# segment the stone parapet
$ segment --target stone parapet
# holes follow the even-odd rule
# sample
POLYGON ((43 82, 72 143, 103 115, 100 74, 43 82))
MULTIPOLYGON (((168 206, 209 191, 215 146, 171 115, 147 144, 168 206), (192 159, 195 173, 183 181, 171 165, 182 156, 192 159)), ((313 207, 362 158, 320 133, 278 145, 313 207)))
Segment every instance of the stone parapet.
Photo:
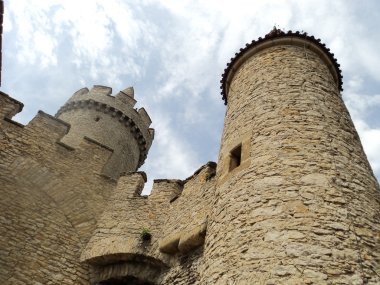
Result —
MULTIPOLYGON (((168 271, 179 273, 181 259, 187 256, 198 256, 205 239, 207 228, 207 220, 213 195, 215 178, 215 163, 210 162, 200 168, 190 177, 184 181, 172 179, 160 179, 154 180, 152 193, 148 197, 140 196, 146 179, 142 172, 128 173, 121 176, 95 231, 82 253, 81 261, 91 264, 96 272, 98 280, 102 281, 111 280, 119 277, 116 273, 105 275, 101 272, 114 264, 125 264, 119 266, 127 266, 139 263, 146 264, 147 268, 151 268, 154 272, 157 284, 160 284, 168 271)), ((149 281, 148 275, 142 278, 137 272, 135 277, 142 281, 149 281)), ((197 274, 194 270, 193 274, 197 274)))
POLYGON ((343 78, 340 66, 334 56, 326 46, 320 39, 317 39, 313 36, 309 36, 306 32, 300 33, 299 31, 293 32, 294 31, 283 32, 282 30, 275 28, 263 38, 259 37, 257 40, 253 40, 251 43, 247 43, 245 47, 240 49, 230 60, 222 76, 221 82, 221 93, 226 105, 227 103, 228 95, 230 84, 235 73, 244 62, 255 53, 259 52, 270 47, 287 45, 298 46, 316 53, 323 60, 333 76, 337 86, 340 91, 343 91, 343 78))
POLYGON ((117 179, 122 172, 136 171, 144 162, 146 158, 154 136, 154 130, 150 128, 151 120, 145 109, 141 108, 137 110, 133 108, 136 101, 133 97, 133 89, 129 88, 118 93, 115 97, 111 96, 112 90, 110 87, 95 85, 91 90, 84 88, 77 91, 57 113, 56 117, 61 119, 70 123, 72 127, 70 132, 63 140, 63 142, 76 148, 79 145, 81 137, 86 136, 95 140, 113 149, 114 153, 104 170, 105 174, 113 178, 117 179))
POLYGON ((24 105, 22 103, 6 94, 6 93, 0 91, 0 123, 1 125, 1 121, 5 118, 8 119, 12 119, 14 115, 22 111, 24 105))
POLYGON ((0 284, 28 284, 32 282, 40 284, 90 284, 90 276, 89 265, 79 263, 79 254, 92 233, 110 192, 115 185, 114 180, 106 179, 100 174, 104 165, 110 156, 110 150, 95 142, 82 137, 81 148, 72 148, 59 141, 69 132, 70 124, 41 111, 25 126, 12 121, 11 117, 22 109, 22 104, 8 96, 0 96, 0 112, 6 116, 0 122, 0 193, 3 198, 0 204, 0 234, 2 238, 0 244, 1 251, 0 260, 1 265, 0 276, 0 284))
POLYGON ((139 166, 141 166, 146 158, 153 139, 149 127, 151 123, 151 120, 144 108, 140 108, 137 112, 133 107, 136 101, 132 101, 120 100, 120 93, 115 97, 111 96, 112 88, 101 86, 94 86, 94 88, 89 91, 87 88, 83 88, 76 92, 68 102, 64 106, 60 108, 55 117, 60 117, 65 112, 78 109, 78 110, 86 108, 95 110, 102 113, 107 114, 119 121, 126 126, 133 135, 139 146, 140 153, 139 162, 139 166))

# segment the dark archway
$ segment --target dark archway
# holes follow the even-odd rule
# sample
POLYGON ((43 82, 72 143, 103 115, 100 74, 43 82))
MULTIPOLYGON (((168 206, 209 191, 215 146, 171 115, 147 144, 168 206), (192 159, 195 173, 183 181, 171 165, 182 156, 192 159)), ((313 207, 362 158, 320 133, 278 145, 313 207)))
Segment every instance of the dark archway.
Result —
POLYGON ((111 278, 107 280, 100 282, 100 285, 153 285, 155 284, 145 281, 144 281, 132 276, 126 276, 128 277, 115 278, 111 278))

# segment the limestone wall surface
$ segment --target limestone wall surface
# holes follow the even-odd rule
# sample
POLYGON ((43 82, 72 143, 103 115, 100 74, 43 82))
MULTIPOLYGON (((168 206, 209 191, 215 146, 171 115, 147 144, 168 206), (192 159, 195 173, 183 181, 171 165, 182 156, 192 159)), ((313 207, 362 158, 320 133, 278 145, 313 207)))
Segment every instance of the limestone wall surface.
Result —
POLYGON ((21 111, 23 107, 22 103, 14 99, 8 95, 0 91, 0 107, 1 105, 0 112, 0 118, 6 118, 11 119, 13 116, 21 111))
POLYGON ((18 102, 4 95, 0 99, 7 103, 0 108, 6 119, 1 118, 0 165, 0 191, 2 196, 0 221, 1 229, 0 284, 96 284, 130 279, 155 284, 196 284, 200 279, 204 239, 207 229, 207 220, 211 209, 215 188, 215 163, 207 163, 186 180, 155 180, 151 195, 147 197, 140 196, 145 182, 143 173, 127 173, 117 181, 103 175, 103 167, 108 162, 113 150, 88 137, 78 139, 76 149, 62 141, 70 130, 70 124, 40 111, 28 125, 24 126, 11 120, 12 116, 21 109, 18 102), (142 237, 143 230, 148 230, 152 238, 146 242, 142 237))
POLYGON ((277 45, 273 42, 272 46, 258 51, 245 60, 235 72, 228 90, 228 102, 217 171, 216 202, 209 220, 205 248, 205 265, 202 274, 202 284, 376 284, 380 283, 379 242, 379 188, 365 155, 351 119, 339 93, 338 85, 322 57, 307 47, 310 43, 300 46, 288 44, 277 45), (231 152, 238 144, 242 144, 241 165, 230 170, 231 152))
POLYGON ((154 284, 197 284, 200 279, 200 266, 202 260, 204 236, 207 230, 207 219, 210 212, 214 193, 215 171, 215 163, 208 163, 186 181, 174 180, 155 180, 151 195, 147 197, 140 196, 144 183, 144 173, 131 173, 121 177, 91 239, 82 253, 81 260, 90 264, 95 268, 95 282, 111 280, 120 280, 129 274, 134 276, 140 280, 154 284), (152 235, 150 240, 144 241, 142 234, 145 229, 152 235))
MULTIPOLYGON (((103 211, 105 202, 116 183, 112 180, 101 175, 102 168, 110 156, 111 151, 94 142, 84 139, 80 150, 75 150, 59 142, 67 132, 70 125, 40 111, 28 125, 24 126, 7 119, 1 118, 0 153, 0 190, 1 196, 0 229, 1 233, 0 276, 0 284, 89 284, 90 274, 88 265, 79 263, 80 253, 95 228, 99 215, 103 211)), ((5 104, 1 104, 0 108, 3 112, 5 104)))

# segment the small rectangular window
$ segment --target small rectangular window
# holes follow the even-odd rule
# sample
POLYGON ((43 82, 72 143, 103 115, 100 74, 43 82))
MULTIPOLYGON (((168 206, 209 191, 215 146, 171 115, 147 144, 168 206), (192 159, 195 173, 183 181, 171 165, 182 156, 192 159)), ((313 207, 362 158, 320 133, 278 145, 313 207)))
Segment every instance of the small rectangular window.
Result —
POLYGON ((241 156, 242 146, 241 144, 236 147, 230 152, 230 160, 229 171, 231 171, 237 167, 241 164, 241 156))

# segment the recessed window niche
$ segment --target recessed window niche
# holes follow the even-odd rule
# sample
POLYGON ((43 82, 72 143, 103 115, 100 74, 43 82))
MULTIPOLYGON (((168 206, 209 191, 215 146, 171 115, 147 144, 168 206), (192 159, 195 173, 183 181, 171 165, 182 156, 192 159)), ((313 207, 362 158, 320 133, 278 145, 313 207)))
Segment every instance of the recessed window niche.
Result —
POLYGON ((240 166, 241 162, 242 146, 240 143, 239 145, 232 150, 231 149, 230 156, 229 171, 231 171, 239 166, 240 166))

